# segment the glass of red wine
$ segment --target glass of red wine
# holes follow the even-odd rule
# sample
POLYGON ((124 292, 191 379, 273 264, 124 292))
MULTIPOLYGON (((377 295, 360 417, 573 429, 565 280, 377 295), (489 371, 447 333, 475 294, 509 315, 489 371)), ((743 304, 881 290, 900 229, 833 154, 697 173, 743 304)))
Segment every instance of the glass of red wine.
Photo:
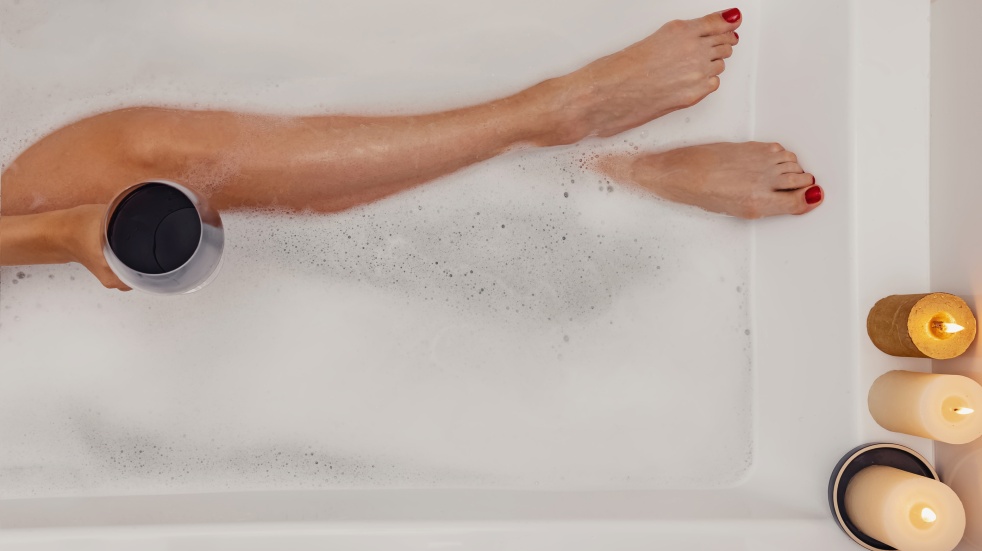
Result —
POLYGON ((224 229, 218 212, 211 208, 203 197, 182 185, 168 181, 160 180, 136 184, 121 192, 109 205, 104 222, 103 251, 110 267, 122 281, 132 288, 159 294, 178 294, 189 293, 199 289, 214 279, 221 264, 224 245, 224 229))

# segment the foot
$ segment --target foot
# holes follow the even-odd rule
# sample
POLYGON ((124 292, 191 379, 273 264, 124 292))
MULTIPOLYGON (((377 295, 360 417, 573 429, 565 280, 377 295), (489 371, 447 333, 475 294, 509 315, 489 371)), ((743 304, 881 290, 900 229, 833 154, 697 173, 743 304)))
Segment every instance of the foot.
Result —
POLYGON ((578 71, 542 84, 551 87, 558 99, 554 104, 562 114, 560 142, 571 143, 588 136, 610 136, 638 126, 671 112, 694 105, 719 88, 721 74, 739 39, 735 31, 742 23, 741 13, 736 8, 714 13, 698 19, 671 21, 643 40, 619 52, 600 59, 578 71))
POLYGON ((801 215, 815 209, 823 202, 824 193, 821 187, 815 184, 815 177, 801 168, 795 154, 774 143, 749 142, 745 143, 720 143, 688 147, 657 154, 609 156, 598 163, 597 169, 618 181, 639 186, 666 199, 699 207, 709 211, 750 219, 785 214, 801 215))

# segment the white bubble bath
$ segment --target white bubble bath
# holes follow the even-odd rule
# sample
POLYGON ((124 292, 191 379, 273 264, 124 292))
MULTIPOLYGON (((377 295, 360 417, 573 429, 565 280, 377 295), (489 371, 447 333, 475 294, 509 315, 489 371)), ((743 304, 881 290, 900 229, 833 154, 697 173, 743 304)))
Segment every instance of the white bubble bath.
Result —
MULTIPOLYGON (((746 19, 720 91, 701 103, 619 136, 561 148, 515 151, 378 202, 330 215, 255 211, 223 213, 227 247, 221 274, 204 290, 174 298, 106 290, 78 264, 0 268, 0 544, 68 546, 88 538, 155 538, 203 549, 248 537, 256 548, 344 545, 360 549, 461 545, 482 548, 632 548, 648 545, 698 549, 770 549, 784 538, 846 545, 825 518, 823 485, 840 454, 878 433, 861 414, 863 384, 881 365, 859 338, 864 305, 897 262, 886 231, 857 222, 857 206, 875 191, 856 187, 868 171, 857 151, 880 151, 855 129, 891 123, 896 134, 920 131, 916 123, 879 119, 879 101, 856 92, 853 68, 879 45, 834 41, 806 21, 804 3, 752 0, 739 5, 746 19), (820 179, 829 199, 813 215, 749 222, 675 205, 609 180, 587 167, 601 153, 659 151, 697 143, 752 140, 784 143, 820 179)), ((125 106, 148 105, 300 115, 339 113, 418 113, 487 101, 563 73, 642 38, 665 21, 727 8, 708 1, 418 1, 181 2, 0 2, 0 160, 6 166, 39 137, 82 117, 125 106)), ((875 20, 872 10, 843 0, 811 16, 829 28, 859 28, 875 20)), ((915 202, 877 218, 921 216, 915 202)), ((921 170, 921 152, 911 145, 909 179, 921 170)), ((908 270, 898 282, 920 284, 925 272, 908 270)), ((903 75, 886 75, 878 86, 903 84, 903 75)), ((922 89, 913 85, 906 100, 916 104, 922 89)))

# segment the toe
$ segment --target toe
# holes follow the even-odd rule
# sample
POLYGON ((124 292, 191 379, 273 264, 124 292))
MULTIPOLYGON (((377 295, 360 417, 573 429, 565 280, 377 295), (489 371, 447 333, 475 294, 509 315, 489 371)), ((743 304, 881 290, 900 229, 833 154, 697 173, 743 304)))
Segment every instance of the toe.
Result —
POLYGON ((786 162, 775 165, 776 174, 800 174, 804 172, 801 166, 796 162, 786 162))
POLYGON ((815 179, 812 174, 804 173, 786 173, 779 176, 775 189, 780 190, 797 190, 811 186, 815 183, 815 179))
POLYGON ((722 34, 705 37, 704 39, 709 46, 713 46, 726 45, 733 46, 737 45, 739 41, 739 35, 735 32, 728 32, 722 34))
POLYGON ((721 84, 721 79, 717 76, 713 76, 708 79, 708 90, 707 94, 712 93, 718 90, 721 84))
POLYGON ((759 216, 794 215, 799 215, 807 213, 820 206, 824 198, 824 192, 820 186, 814 185, 807 188, 790 191, 776 191, 771 193, 764 208, 759 211, 759 216))
POLYGON ((724 59, 731 57, 733 52, 733 48, 731 45, 723 44, 712 48, 711 56, 711 60, 715 60, 724 59))
POLYGON ((739 27, 742 21, 742 17, 738 9, 734 8, 721 12, 715 12, 698 19, 692 20, 692 22, 697 28, 702 36, 710 36, 733 32, 739 27))
POLYGON ((793 214, 803 214, 815 209, 824 202, 824 191, 822 187, 818 185, 813 185, 804 189, 794 192, 794 195, 798 196, 798 200, 799 210, 793 214), (803 203, 804 207, 800 207, 803 203))
POLYGON ((779 144, 772 144, 772 146, 775 146, 779 149, 776 151, 771 150, 774 154, 774 159, 777 164, 784 163, 792 162, 797 163, 798 159, 795 153, 786 150, 779 144))
POLYGON ((717 59, 709 63, 709 68, 708 75, 713 76, 722 74, 725 70, 725 62, 721 59, 717 59))

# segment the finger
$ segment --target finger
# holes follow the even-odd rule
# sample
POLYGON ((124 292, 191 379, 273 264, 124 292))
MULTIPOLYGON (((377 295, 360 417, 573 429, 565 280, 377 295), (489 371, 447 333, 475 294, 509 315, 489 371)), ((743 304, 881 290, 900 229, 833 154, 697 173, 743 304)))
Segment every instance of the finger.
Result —
POLYGON ((122 282, 118 280, 100 279, 100 282, 108 289, 115 289, 121 291, 129 291, 132 289, 126 285, 122 282))
POLYGON ((808 187, 815 184, 815 178, 812 174, 806 173, 787 173, 781 175, 777 180, 776 190, 796 190, 808 187))
POLYGON ((738 9, 733 8, 722 12, 715 12, 698 19, 692 20, 692 22, 698 29, 702 36, 712 36, 734 31, 738 28, 742 22, 742 15, 738 9))
POLYGON ((108 268, 100 268, 98 272, 94 274, 103 286, 109 289, 116 289, 122 291, 128 291, 132 289, 125 284, 124 284, 112 270, 108 268))
POLYGON ((725 44, 713 47, 711 53, 711 61, 720 60, 728 58, 732 56, 733 51, 733 47, 725 44))

